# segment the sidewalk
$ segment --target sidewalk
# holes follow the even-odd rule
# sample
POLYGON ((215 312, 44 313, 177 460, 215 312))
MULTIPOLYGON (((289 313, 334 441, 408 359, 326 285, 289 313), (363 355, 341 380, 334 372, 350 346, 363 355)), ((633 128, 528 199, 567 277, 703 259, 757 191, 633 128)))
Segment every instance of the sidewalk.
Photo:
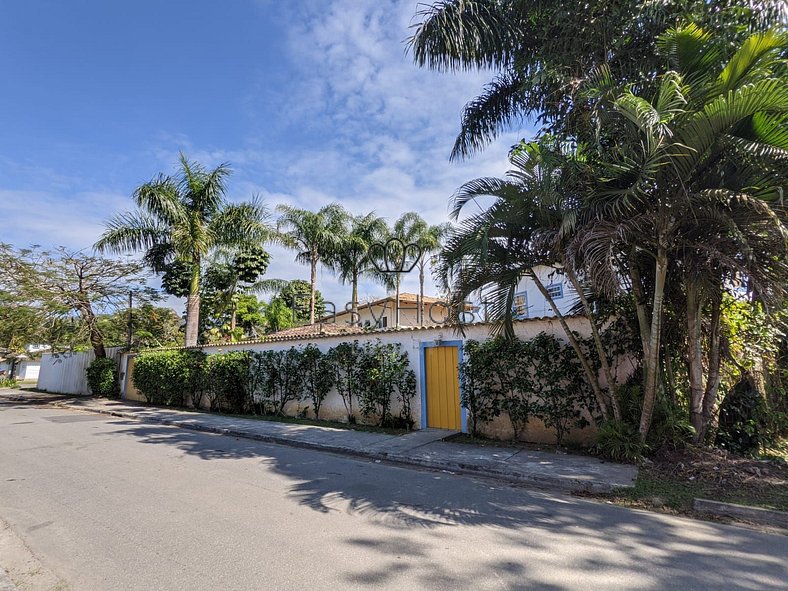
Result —
POLYGON ((613 489, 633 486, 638 470, 633 466, 606 462, 593 457, 527 450, 508 447, 477 446, 472 444, 441 441, 453 433, 435 429, 418 430, 404 435, 397 435, 233 417, 218 414, 151 407, 136 403, 114 400, 66 397, 26 391, 0 389, 0 400, 48 403, 75 410, 93 412, 194 430, 356 456, 408 465, 495 478, 513 483, 567 491, 607 492, 613 489))

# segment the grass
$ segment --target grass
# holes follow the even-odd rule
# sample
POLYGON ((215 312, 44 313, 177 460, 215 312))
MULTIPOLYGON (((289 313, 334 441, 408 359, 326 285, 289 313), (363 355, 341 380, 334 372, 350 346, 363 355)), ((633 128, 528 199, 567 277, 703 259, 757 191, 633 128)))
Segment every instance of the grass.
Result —
POLYGON ((634 488, 618 492, 604 497, 624 505, 690 515, 694 516, 693 499, 700 498, 788 512, 788 442, 783 441, 760 458, 751 458, 729 455, 719 450, 689 447, 684 450, 677 450, 656 454, 652 461, 641 466, 634 488))

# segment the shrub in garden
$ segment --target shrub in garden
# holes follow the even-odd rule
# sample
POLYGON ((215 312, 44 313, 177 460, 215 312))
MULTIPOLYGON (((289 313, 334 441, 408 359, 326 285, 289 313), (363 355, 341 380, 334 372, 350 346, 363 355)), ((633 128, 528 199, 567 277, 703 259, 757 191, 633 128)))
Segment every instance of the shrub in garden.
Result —
POLYGON ((410 429, 413 423, 411 412, 411 400, 415 396, 416 384, 415 374, 410 370, 407 353, 402 351, 399 344, 383 344, 379 342, 365 344, 359 363, 361 382, 361 388, 359 392, 359 400, 362 414, 366 417, 377 417, 380 426, 394 426, 398 423, 410 429), (395 421, 390 409, 396 393, 401 406, 399 421, 395 421))
POLYGON ((256 407, 264 414, 284 415, 284 408, 288 402, 300 400, 303 392, 303 379, 301 363, 302 353, 292 346, 289 350, 281 351, 265 351, 253 353, 253 357, 250 369, 254 383, 253 400, 256 407))
POLYGON ((205 362, 205 393, 210 405, 208 410, 222 410, 233 413, 240 414, 249 411, 251 406, 251 394, 248 389, 251 359, 251 354, 246 351, 233 351, 228 353, 216 354, 208 356, 205 362))
POLYGON ((534 386, 528 360, 529 350, 525 343, 517 339, 497 338, 486 343, 488 350, 487 362, 492 375, 491 390, 497 393, 498 403, 502 411, 506 412, 512 426, 513 440, 518 440, 535 409, 533 396, 534 386))
POLYGON ((529 341, 499 338, 482 342, 468 341, 464 348, 465 356, 460 365, 462 385, 462 405, 469 411, 471 432, 475 436, 481 425, 505 412, 511 424, 513 439, 518 440, 531 417, 537 417, 556 434, 556 441, 559 446, 567 432, 574 427, 583 427, 588 424, 581 413, 584 408, 593 411, 594 401, 575 356, 570 347, 552 336, 543 333, 529 341))
POLYGON ((194 406, 199 406, 203 391, 205 353, 200 351, 186 350, 176 350, 172 351, 157 351, 142 353, 136 357, 132 375, 133 384, 143 395, 149 403, 164 405, 184 405, 187 399, 191 399, 194 406))
POLYGON ((360 391, 363 381, 361 373, 361 361, 364 351, 357 341, 351 343, 344 342, 329 350, 328 355, 334 375, 334 380, 337 391, 343 402, 349 423, 356 423, 356 418, 354 408, 354 400, 360 400, 360 391))
POLYGON ((531 383, 536 400, 535 413, 547 427, 554 430, 556 438, 556 445, 560 446, 565 435, 571 428, 584 428, 589 424, 582 414, 582 408, 592 408, 594 403, 591 391, 585 379, 577 357, 573 350, 553 336, 542 333, 526 344, 526 364, 531 372, 531 383))
POLYGON ((334 378, 335 372, 332 366, 331 358, 323 353, 313 344, 309 344, 299 352, 301 357, 301 369, 303 377, 304 399, 308 399, 312 402, 312 406, 315 418, 319 420, 320 407, 334 384, 334 378))
POLYGON ((640 438, 637 428, 625 421, 607 421, 600 426, 597 436, 596 450, 600 455, 616 461, 635 462, 640 462, 646 449, 640 438))
POLYGON ((470 432, 473 437, 479 436, 479 426, 500 415, 501 410, 497 392, 493 386, 493 374, 491 370, 489 341, 482 343, 472 340, 464 344, 464 359, 460 362, 461 394, 461 404, 468 412, 470 432))
POLYGON ((86 370, 87 380, 88 385, 91 392, 94 396, 109 397, 117 397, 120 392, 118 380, 118 367, 116 362, 110 358, 103 357, 94 359, 86 370))

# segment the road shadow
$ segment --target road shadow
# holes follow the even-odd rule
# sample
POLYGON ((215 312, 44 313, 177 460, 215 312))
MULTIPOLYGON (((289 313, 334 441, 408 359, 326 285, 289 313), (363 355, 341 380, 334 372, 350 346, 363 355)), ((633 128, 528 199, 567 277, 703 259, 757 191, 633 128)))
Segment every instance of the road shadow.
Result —
MULTIPOLYGON (((286 478, 290 500, 324 515, 339 512, 369 520, 384 527, 380 536, 349 536, 343 541, 350 552, 356 547, 374 551, 389 561, 386 569, 361 570, 347 575, 349 584, 376 586, 395 578, 424 560, 430 560, 434 549, 408 535, 416 527, 439 540, 460 526, 493 530, 494 539, 511 550, 544 555, 540 568, 550 563, 573 574, 631 570, 634 563, 652 583, 641 588, 783 589, 787 575, 788 537, 763 534, 751 530, 628 509, 566 495, 555 495, 502 484, 495 481, 393 466, 367 460, 117 418, 112 429, 101 436, 127 435, 146 445, 171 446, 206 461, 258 459, 262 478, 266 472, 286 478), (574 552, 571 566, 564 563, 561 551, 571 545, 585 547, 589 552, 574 552)), ((511 582, 530 575, 527 562, 503 557, 484 560, 473 567, 480 572, 494 572, 511 582)), ((458 573, 435 567, 424 582, 425 588, 467 586, 467 572, 461 582, 458 573)), ((544 580, 539 590, 566 588, 544 580)))

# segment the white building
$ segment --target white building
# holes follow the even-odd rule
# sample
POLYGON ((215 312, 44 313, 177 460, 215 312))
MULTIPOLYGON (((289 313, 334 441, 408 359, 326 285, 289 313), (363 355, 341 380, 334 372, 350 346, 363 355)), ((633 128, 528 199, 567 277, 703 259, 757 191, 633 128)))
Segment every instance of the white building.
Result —
MULTIPOLYGON (((513 309, 513 318, 520 319, 546 317, 555 317, 553 310, 532 279, 526 277, 521 280, 515 294, 513 309)), ((570 282, 560 270, 552 267, 544 266, 534 267, 535 273, 552 297, 560 311, 564 315, 569 315, 570 311, 578 302, 577 294, 570 282)))

